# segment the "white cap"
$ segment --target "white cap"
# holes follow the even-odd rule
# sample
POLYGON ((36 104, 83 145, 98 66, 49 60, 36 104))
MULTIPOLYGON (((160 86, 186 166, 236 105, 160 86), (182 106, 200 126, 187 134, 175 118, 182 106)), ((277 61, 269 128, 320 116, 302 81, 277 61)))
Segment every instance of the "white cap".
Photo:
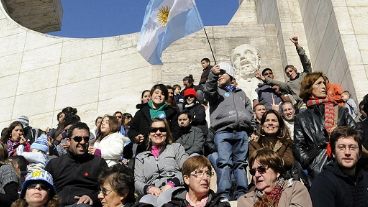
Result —
POLYGON ((222 62, 218 63, 218 64, 221 70, 223 70, 229 75, 233 77, 235 77, 235 71, 231 64, 226 62, 222 62))

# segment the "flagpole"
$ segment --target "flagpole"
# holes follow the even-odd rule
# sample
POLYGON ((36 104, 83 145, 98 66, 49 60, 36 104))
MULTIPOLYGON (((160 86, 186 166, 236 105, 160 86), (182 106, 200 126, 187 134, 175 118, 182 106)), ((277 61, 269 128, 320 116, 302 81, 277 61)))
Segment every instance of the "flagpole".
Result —
POLYGON ((210 48, 212 55, 212 56, 214 60, 215 65, 216 65, 216 61, 213 51, 212 47, 207 34, 205 27, 203 27, 205 35, 206 35, 206 38, 210 47, 210 48))

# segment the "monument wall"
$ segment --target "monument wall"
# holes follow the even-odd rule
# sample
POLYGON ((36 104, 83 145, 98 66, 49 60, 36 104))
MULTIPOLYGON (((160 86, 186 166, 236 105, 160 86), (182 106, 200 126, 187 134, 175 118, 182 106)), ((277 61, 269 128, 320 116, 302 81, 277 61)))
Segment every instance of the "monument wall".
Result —
MULTIPOLYGON (((40 33, 26 28, 14 21, 0 3, 0 127, 5 127, 13 120, 20 115, 28 115, 32 126, 44 128, 50 126, 55 126, 57 113, 64 107, 69 106, 76 107, 82 120, 92 125, 97 115, 111 114, 117 110, 135 113, 135 106, 139 101, 141 91, 149 88, 155 83, 162 82, 166 84, 181 83, 182 78, 189 74, 193 74, 197 83, 201 72, 200 60, 204 57, 212 58, 208 44, 203 31, 198 32, 176 42, 165 51, 162 58, 165 65, 159 66, 151 66, 137 53, 136 46, 138 33, 105 38, 80 39, 56 37, 40 33)), ((242 44, 250 44, 256 46, 260 51, 262 58, 261 66, 274 68, 277 78, 283 80, 282 65, 275 26, 271 24, 258 24, 256 20, 256 13, 254 9, 251 13, 247 14, 253 22, 236 23, 225 26, 206 27, 214 52, 217 61, 229 61, 231 50, 242 44)), ((255 7, 254 0, 249 3, 240 5, 239 12, 255 7)))
MULTIPOLYGON (((43 1, 33 0, 26 9, 20 4, 7 0, 1 0, 0 8, 0 127, 4 127, 21 114, 29 116, 31 125, 42 128, 56 125, 56 115, 63 107, 70 106, 76 107, 82 120, 92 125, 96 116, 112 113, 117 110, 134 113, 141 91, 150 88, 154 83, 180 84, 183 77, 192 73, 197 84, 201 71, 200 60, 204 57, 208 57, 214 62, 205 34, 201 31, 177 41, 164 52, 162 57, 164 64, 160 66, 149 65, 137 52, 136 45, 139 33, 111 37, 83 39, 55 37, 31 30, 21 25, 41 31, 59 27, 61 11, 60 1, 54 0, 43 1), (31 19, 32 13, 23 14, 22 9, 26 12, 39 11, 35 8, 46 7, 44 17, 37 22, 31 19)), ((231 51, 236 47, 243 44, 253 45, 259 49, 261 57, 261 68, 268 67, 273 68, 277 80, 285 80, 283 69, 286 64, 294 64, 301 70, 301 65, 293 44, 289 41, 289 37, 297 35, 311 59, 314 71, 324 71, 332 81, 338 83, 351 92, 358 102, 367 93, 368 49, 368 2, 364 0, 239 0, 240 7, 228 25, 221 26, 205 27, 217 61, 229 61, 231 51)))

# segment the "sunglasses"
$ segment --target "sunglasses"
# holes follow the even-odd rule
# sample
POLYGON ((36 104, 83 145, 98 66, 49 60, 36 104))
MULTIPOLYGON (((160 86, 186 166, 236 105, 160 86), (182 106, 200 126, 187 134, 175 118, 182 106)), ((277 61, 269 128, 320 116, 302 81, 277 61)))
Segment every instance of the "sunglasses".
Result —
POLYGON ((163 132, 167 132, 166 128, 164 127, 159 127, 157 128, 150 128, 150 133, 157 133, 157 131, 163 132))
POLYGON ((41 183, 32 183, 34 184, 30 184, 27 188, 27 190, 30 189, 35 189, 47 191, 51 190, 49 188, 49 187, 41 183))
POLYGON ((268 168, 264 166, 260 165, 262 166, 258 166, 260 167, 250 169, 250 173, 253 177, 256 173, 257 172, 261 174, 264 174, 268 168))
POLYGON ((87 136, 83 137, 79 136, 76 136, 72 138, 75 142, 79 142, 78 143, 82 141, 83 138, 84 142, 88 143, 87 142, 89 141, 89 137, 87 136))

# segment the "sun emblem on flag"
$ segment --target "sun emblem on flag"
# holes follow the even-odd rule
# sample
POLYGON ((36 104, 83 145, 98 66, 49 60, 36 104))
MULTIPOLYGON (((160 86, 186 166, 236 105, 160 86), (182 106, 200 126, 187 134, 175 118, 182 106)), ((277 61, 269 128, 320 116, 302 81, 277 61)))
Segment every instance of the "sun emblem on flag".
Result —
POLYGON ((170 10, 169 6, 163 6, 165 7, 161 7, 158 12, 157 15, 158 22, 163 26, 166 26, 167 23, 170 10))

